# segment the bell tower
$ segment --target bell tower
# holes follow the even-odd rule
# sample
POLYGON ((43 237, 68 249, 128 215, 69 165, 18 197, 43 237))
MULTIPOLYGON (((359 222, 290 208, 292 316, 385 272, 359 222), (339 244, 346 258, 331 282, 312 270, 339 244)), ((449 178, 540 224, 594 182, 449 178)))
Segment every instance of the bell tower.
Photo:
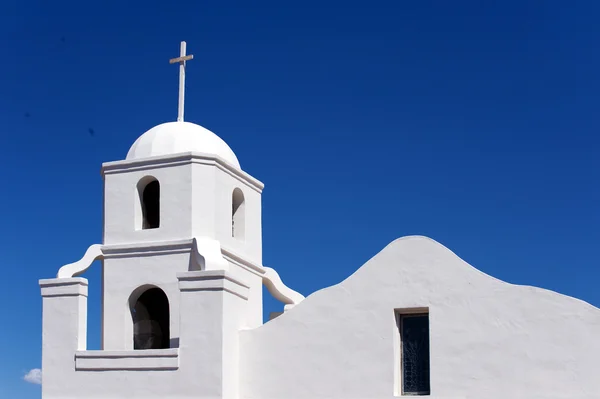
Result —
POLYGON ((133 144, 124 160, 103 163, 101 171, 104 184, 103 243, 90 246, 81 260, 61 267, 56 278, 41 280, 43 303, 43 398, 65 397, 65 388, 69 397, 87 398, 90 380, 97 388, 93 395, 118 398, 131 396, 143 390, 146 397, 165 397, 162 387, 169 386, 169 396, 185 397, 236 398, 238 394, 239 350, 239 330, 256 328, 262 324, 262 288, 264 284, 275 297, 285 303, 287 309, 301 301, 303 296, 283 285, 275 270, 262 266, 261 199, 263 184, 243 170, 234 152, 219 136, 199 125, 183 121, 185 63, 194 56, 186 55, 183 42, 180 57, 170 60, 180 65, 179 112, 177 121, 160 124, 141 135, 133 144), (80 277, 96 258, 102 260, 102 351, 87 351, 85 347, 87 311, 87 280, 80 277), (97 371, 126 371, 131 374, 125 385, 115 373, 102 374, 97 371), (155 373, 168 370, 175 373, 155 373))
POLYGON ((177 122, 163 123, 142 134, 131 147, 125 160, 103 164, 102 173, 104 180, 104 253, 103 342, 105 349, 127 349, 133 346, 132 337, 143 333, 155 342, 166 342, 162 337, 167 329, 152 318, 152 324, 146 321, 150 316, 139 300, 149 301, 145 290, 150 289, 157 295, 152 301, 164 301, 162 307, 170 311, 169 317, 163 316, 163 320, 169 319, 169 346, 177 345, 179 337, 179 292, 176 277, 176 273, 200 270, 225 270, 239 276, 249 287, 248 307, 243 318, 245 327, 255 327, 262 323, 262 278, 261 195, 263 184, 242 170, 236 155, 222 139, 212 132, 200 126, 183 120, 186 62, 194 58, 186 53, 186 44, 182 41, 180 56, 170 60, 170 64, 179 64, 179 108, 177 122), (134 318, 142 318, 132 326, 141 332, 129 331, 127 314, 123 316, 123 303, 128 303, 134 318))
POLYGON ((262 276, 261 201, 262 183, 242 171, 235 155, 223 140, 203 127, 187 122, 172 122, 159 125, 144 133, 132 146, 125 160, 106 163, 101 167, 104 180, 104 257, 103 336, 105 349, 127 349, 133 347, 133 332, 128 331, 127 314, 131 309, 124 309, 122 303, 130 303, 132 309, 145 287, 162 290, 167 297, 171 314, 170 333, 173 343, 179 338, 178 322, 179 317, 177 273, 197 270, 222 269, 237 275, 249 285, 248 311, 244 319, 244 326, 253 327, 262 324, 262 276))

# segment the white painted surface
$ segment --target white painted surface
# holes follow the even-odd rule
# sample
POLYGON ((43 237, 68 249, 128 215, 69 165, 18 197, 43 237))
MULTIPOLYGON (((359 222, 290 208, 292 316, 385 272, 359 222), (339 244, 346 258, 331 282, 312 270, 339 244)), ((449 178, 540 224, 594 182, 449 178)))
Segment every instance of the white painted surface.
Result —
POLYGON ((264 267, 265 273, 263 276, 263 283, 274 298, 287 305, 293 305, 287 307, 287 310, 301 302, 304 298, 304 296, 288 287, 284 284, 275 269, 264 267))
POLYGON ((178 116, 177 121, 180 122, 184 121, 184 111, 185 89, 185 83, 186 61, 184 58, 186 57, 186 42, 182 41, 180 45, 180 56, 179 58, 184 60, 179 62, 180 67, 179 84, 179 95, 178 112, 178 116))
POLYGON ((133 349, 133 326, 129 302, 133 293, 142 294, 137 290, 141 287, 158 287, 166 294, 170 307, 170 337, 172 342, 171 346, 175 347, 180 336, 180 325, 179 321, 180 313, 180 299, 176 273, 189 270, 192 244, 191 240, 177 241, 156 243, 151 245, 136 245, 106 246, 105 257, 103 263, 103 305, 102 324, 103 332, 102 337, 103 349, 113 351, 133 349))
POLYGON ((42 299, 42 370, 43 376, 42 399, 71 397, 66 388, 76 379, 74 365, 74 353, 79 350, 84 350, 86 346, 87 334, 87 305, 88 281, 83 278, 40 279, 42 299))
POLYGON ((93 244, 87 249, 85 253, 81 259, 75 262, 62 266, 59 270, 57 274, 57 278, 70 278, 81 274, 87 270, 95 260, 101 258, 103 254, 102 251, 102 246, 99 244, 93 244))
POLYGON ((76 370, 102 371, 121 370, 130 370, 134 371, 147 370, 151 371, 162 370, 176 370, 179 366, 178 358, 179 352, 179 348, 173 348, 169 349, 138 350, 124 351, 108 351, 104 350, 94 351, 77 351, 75 354, 75 366, 76 370))
POLYGON ((216 134, 205 128, 196 124, 181 121, 164 123, 153 127, 138 138, 131 147, 125 159, 130 160, 158 156, 169 155, 186 152, 194 152, 217 155, 234 167, 241 169, 240 165, 235 154, 227 144, 219 137, 216 134))
POLYGON ((430 307, 431 397, 453 397, 497 399, 600 398, 599 360, 600 356, 600 310, 582 301, 539 288, 511 285, 488 276, 467 264, 443 246, 425 237, 407 237, 393 242, 344 282, 312 294, 294 308, 259 328, 241 333, 241 397, 247 399, 304 398, 391 398, 399 376, 396 354, 394 309, 430 307))
POLYGON ((83 351, 76 343, 85 322, 80 305, 86 279, 57 279, 41 281, 44 295, 44 365, 50 372, 44 375, 44 398, 118 398, 139 397, 272 399, 279 398, 392 398, 399 382, 399 341, 394 315, 394 309, 429 308, 431 339, 431 398, 597 399, 600 392, 597 361, 600 356, 600 310, 582 301, 542 289, 508 284, 479 272, 441 245, 425 237, 407 237, 395 241, 342 283, 314 293, 293 308, 260 328, 244 329, 244 313, 248 311, 249 284, 226 270, 193 271, 178 273, 180 347, 153 358, 135 358, 131 351, 83 351), (143 369, 157 361, 154 370, 143 369))
MULTIPOLYGON (((400 388, 400 340, 394 313, 396 309, 428 308, 430 316, 431 373, 431 399, 599 399, 600 310, 579 300, 538 288, 510 285, 479 272, 438 243, 423 237, 408 237, 394 241, 344 282, 305 297, 284 285, 275 270, 262 266, 261 183, 240 169, 233 151, 213 134, 194 124, 162 124, 143 135, 133 146, 127 160, 105 163, 102 170, 105 187, 103 244, 91 246, 81 260, 60 268, 57 279, 40 280, 43 302, 43 399, 208 398, 249 399, 393 398, 400 388), (170 349, 133 352, 133 327, 130 302, 149 286, 162 289, 170 302, 170 349), (103 277, 102 351, 86 351, 87 279, 71 276, 83 273, 94 259, 102 259, 103 277), (152 177, 160 182, 160 228, 140 230, 139 181, 152 177), (262 326, 262 284, 285 305, 286 312, 262 326), (232 235, 233 190, 242 190, 243 205, 243 237, 232 235)), ((323 265, 307 265, 307 273, 317 273, 323 265)))
POLYGON ((257 264, 262 264, 261 193, 264 185, 248 174, 233 167, 217 156, 190 152, 149 159, 110 162, 103 164, 104 190, 104 228, 103 243, 111 245, 185 239, 203 236, 218 240, 223 247, 232 249, 244 257, 257 264), (139 181, 151 176, 160 183, 160 228, 143 230, 138 228, 141 210, 138 203, 137 185, 139 181), (232 203, 232 193, 237 188, 242 191, 245 199, 245 240, 234 239, 231 235, 232 203))

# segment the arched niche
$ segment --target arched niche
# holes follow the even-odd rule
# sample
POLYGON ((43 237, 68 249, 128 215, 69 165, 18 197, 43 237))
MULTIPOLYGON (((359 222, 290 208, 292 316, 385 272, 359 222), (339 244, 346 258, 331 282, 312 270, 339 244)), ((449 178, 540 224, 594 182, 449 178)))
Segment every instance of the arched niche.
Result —
POLYGON ((130 297, 129 304, 133 326, 133 343, 134 349, 165 349, 170 347, 170 311, 168 298, 162 289, 155 286, 142 286, 135 290, 130 297))
POLYGON ((160 228, 160 184, 158 180, 151 176, 146 176, 139 181, 137 185, 136 224, 137 224, 136 228, 139 230, 160 228))
POLYGON ((240 188, 234 188, 232 195, 232 237, 242 240, 245 238, 245 217, 246 219, 245 210, 245 200, 243 192, 240 188))

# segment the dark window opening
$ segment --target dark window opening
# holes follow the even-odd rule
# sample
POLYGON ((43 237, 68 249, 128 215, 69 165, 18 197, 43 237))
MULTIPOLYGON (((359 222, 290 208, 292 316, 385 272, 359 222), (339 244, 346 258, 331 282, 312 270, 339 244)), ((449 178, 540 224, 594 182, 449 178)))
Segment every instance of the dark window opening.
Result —
POLYGON ((232 237, 240 239, 244 239, 245 231, 245 200, 244 195, 241 189, 235 188, 232 195, 232 237))
POLYGON ((399 316, 402 352, 401 356, 402 374, 402 394, 407 395, 430 395, 430 361, 429 318, 428 314, 405 314, 399 316))
POLYGON ((150 288, 141 294, 135 303, 131 310, 132 314, 134 331, 134 349, 164 349, 170 347, 169 310, 169 303, 166 295, 160 288, 150 288))
POLYGON ((158 228, 160 223, 160 185, 157 180, 153 180, 144 187, 142 195, 142 204, 143 222, 142 229, 151 229, 158 228))

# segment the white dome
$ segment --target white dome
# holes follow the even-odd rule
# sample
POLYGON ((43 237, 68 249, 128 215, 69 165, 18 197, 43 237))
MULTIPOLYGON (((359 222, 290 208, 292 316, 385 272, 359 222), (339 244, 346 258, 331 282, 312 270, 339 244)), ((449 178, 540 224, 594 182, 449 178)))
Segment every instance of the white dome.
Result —
POLYGON ((241 169, 239 162, 235 154, 227 144, 217 135, 201 126, 187 122, 169 122, 158 125, 152 128, 139 137, 130 148, 126 158, 128 160, 186 152, 197 152, 216 155, 236 168, 241 169))

